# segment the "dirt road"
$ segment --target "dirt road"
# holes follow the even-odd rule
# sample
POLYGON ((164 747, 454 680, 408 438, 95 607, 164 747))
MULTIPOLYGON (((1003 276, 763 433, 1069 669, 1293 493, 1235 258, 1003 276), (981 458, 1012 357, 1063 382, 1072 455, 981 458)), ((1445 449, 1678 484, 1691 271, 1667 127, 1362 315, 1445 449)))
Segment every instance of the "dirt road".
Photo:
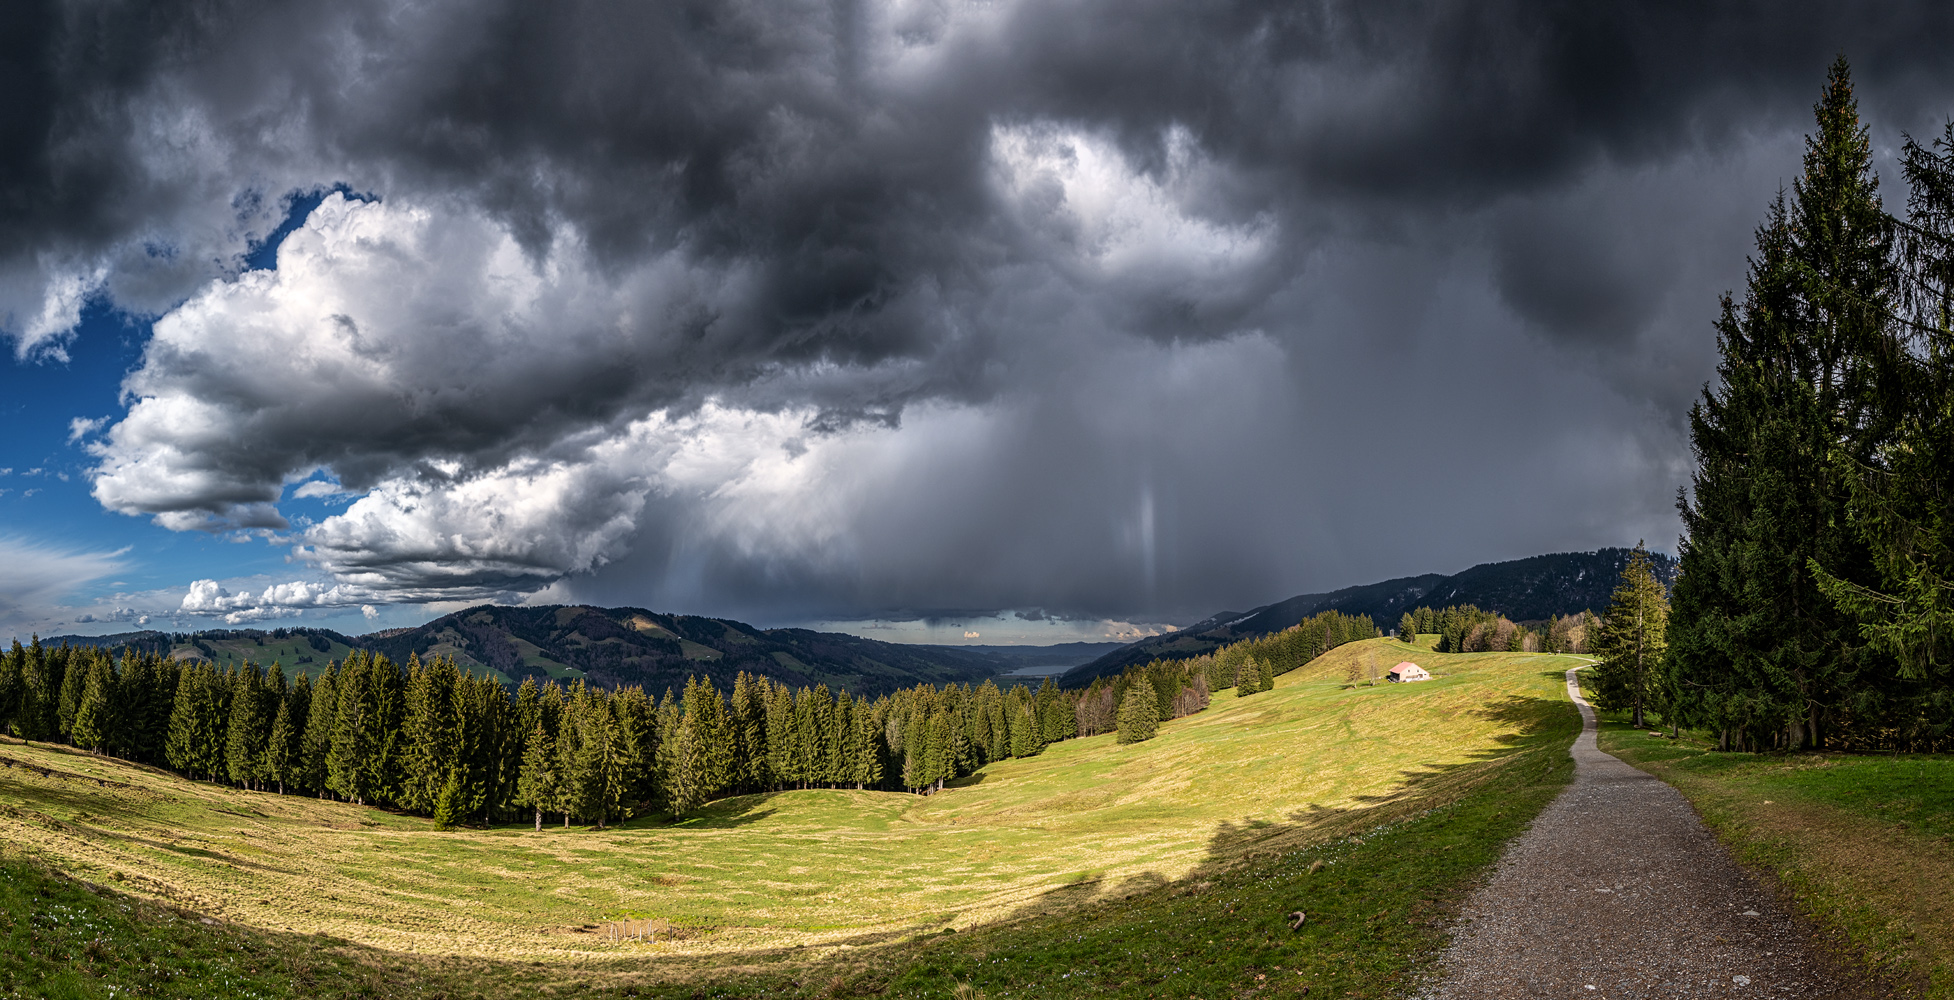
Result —
POLYGON ((1577 769, 1572 783, 1509 849, 1488 883, 1468 901, 1437 981, 1421 995, 1431 998, 1702 997, 1860 997, 1873 995, 1843 976, 1755 878, 1735 865, 1677 790, 1597 749, 1595 713, 1580 695, 1574 670, 1566 681, 1586 723, 1572 750, 1577 769))

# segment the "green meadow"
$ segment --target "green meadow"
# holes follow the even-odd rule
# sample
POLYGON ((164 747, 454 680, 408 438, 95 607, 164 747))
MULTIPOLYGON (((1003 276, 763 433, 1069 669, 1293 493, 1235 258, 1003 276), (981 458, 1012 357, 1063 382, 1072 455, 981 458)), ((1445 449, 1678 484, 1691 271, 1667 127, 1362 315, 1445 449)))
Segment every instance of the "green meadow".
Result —
POLYGON ((608 830, 512 827, 439 831, 425 820, 315 799, 239 791, 42 744, 0 744, 0 820, 13 921, 0 988, 70 977, 84 995, 119 995, 141 963, 226 961, 237 987, 179 995, 497 995, 590 988, 606 995, 686 994, 713 983, 730 995, 972 995, 1157 995, 1163 988, 1203 996, 1238 987, 1284 991, 1340 983, 1362 995, 1386 995, 1427 961, 1461 892, 1568 778, 1567 747, 1579 726, 1560 677, 1578 658, 1517 654, 1445 655, 1382 638, 1340 647, 1247 699, 1223 690, 1208 711, 1167 723, 1149 743, 1119 747, 1110 734, 1054 744, 1038 757, 998 762, 933 796, 817 789, 725 799, 681 823, 650 815, 608 830), (118 929, 95 945, 21 945, 23 893, 39 893, 118 929), (1431 683, 1369 686, 1368 676, 1408 657, 1433 669, 1431 683))
MULTIPOLYGON (((326 650, 319 650, 310 645, 305 637, 293 635, 283 638, 267 637, 257 640, 250 638, 210 639, 204 641, 211 655, 212 662, 221 669, 233 669, 250 662, 266 666, 278 664, 291 679, 302 673, 315 677, 322 673, 329 662, 342 662, 354 650, 342 642, 328 641, 326 650)), ((192 658, 204 655, 203 650, 193 643, 185 642, 171 646, 167 653, 176 658, 192 658)))

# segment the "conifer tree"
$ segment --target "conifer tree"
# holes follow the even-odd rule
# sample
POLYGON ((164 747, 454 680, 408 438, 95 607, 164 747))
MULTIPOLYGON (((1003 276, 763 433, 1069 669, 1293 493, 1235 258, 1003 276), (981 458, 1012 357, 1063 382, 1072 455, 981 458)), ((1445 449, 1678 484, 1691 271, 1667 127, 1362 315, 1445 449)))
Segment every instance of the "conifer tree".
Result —
POLYGON ((24 667, 25 654, 21 643, 15 638, 10 652, 0 656, 0 735, 13 731, 16 717, 19 711, 22 688, 22 671, 24 667))
POLYGON ((767 788, 768 760, 766 741, 767 730, 764 680, 741 670, 735 680, 729 706, 731 731, 735 741, 735 784, 754 789, 767 788))
POLYGON ((1039 721, 1033 716, 1031 706, 1021 701, 1014 707, 1009 716, 1011 739, 1011 757, 1026 758, 1037 755, 1042 749, 1039 739, 1039 721))
POLYGON ((683 817, 694 813, 709 800, 710 794, 706 779, 709 766, 707 759, 708 751, 702 744, 700 729, 696 718, 688 714, 679 724, 670 746, 666 793, 668 807, 674 816, 683 817))
POLYGON ((1688 536, 1682 547, 1671 630, 1673 686, 1689 697, 1684 712, 1722 732, 1724 743, 1819 746, 1850 700, 1856 674, 1872 664, 1856 621, 1824 598, 1813 564, 1850 586, 1873 580, 1871 553, 1845 525, 1850 482, 1838 473, 1842 462, 1873 462, 1892 429, 1876 410, 1871 389, 1891 357, 1892 232, 1879 202, 1866 129, 1860 124, 1846 64, 1835 62, 1816 111, 1817 132, 1808 138, 1803 171, 1787 204, 1782 194, 1760 229, 1742 306, 1725 299, 1718 329, 1719 379, 1690 412, 1691 436, 1699 467, 1679 505, 1688 536))
POLYGON ((1253 656, 1242 659, 1235 681, 1235 685, 1238 698, 1262 692, 1261 682, 1263 674, 1263 667, 1253 656))
POLYGON ((228 715, 228 707, 222 679, 208 660, 199 660, 185 667, 177 689, 166 747, 166 755, 171 768, 196 778, 218 779, 223 771, 228 715))
POLYGON ((795 750, 795 707, 793 695, 785 685, 775 684, 766 707, 767 751, 769 786, 776 788, 790 787, 798 778, 797 757, 795 750))
POLYGON ((329 662, 312 691, 300 747, 296 783, 308 792, 315 792, 322 798, 329 794, 328 763, 336 726, 337 710, 336 689, 339 672, 335 664, 329 662))
POLYGON ((71 734, 72 745, 82 749, 107 753, 121 725, 116 708, 116 678, 113 661, 104 655, 92 659, 75 713, 71 734))
POLYGON ((1633 726, 1645 726, 1645 709, 1657 690, 1659 671, 1666 649, 1667 597, 1661 583, 1655 576, 1646 546, 1638 543, 1614 592, 1594 650, 1602 661, 1593 673, 1596 703, 1606 709, 1630 708, 1633 726))
POLYGON ((1873 559, 1874 573, 1861 582, 1816 559, 1810 565, 1820 587, 1841 611, 1857 619, 1875 658, 1850 694, 1844 718, 1860 744, 1910 751, 1944 746, 1954 726, 1954 530, 1954 362, 1954 122, 1925 147, 1908 137, 1902 163, 1910 189, 1906 221, 1899 226, 1899 258, 1904 266, 1894 327, 1907 341, 1904 348, 1877 357, 1886 363, 1869 386, 1869 403, 1891 430, 1888 441, 1861 457, 1837 448, 1831 463, 1848 488, 1848 522, 1873 559))
POLYGON ((1415 643, 1417 631, 1416 621, 1412 613, 1406 611, 1401 619, 1398 631, 1398 639, 1408 643, 1415 643))
POLYGON ((874 787, 880 784, 882 777, 882 764, 878 746, 879 728, 875 725, 872 712, 856 712, 850 745, 851 769, 849 775, 857 790, 874 787))
POLYGON ((278 794, 285 795, 285 787, 294 772, 298 754, 300 733, 294 723, 293 698, 289 696, 280 700, 268 735, 261 773, 262 779, 273 784, 278 794))
POLYGON ((357 651, 347 658, 336 684, 337 709, 332 728, 331 744, 327 759, 327 786, 347 801, 362 804, 380 792, 376 778, 380 753, 376 737, 382 726, 379 689, 382 658, 357 651))
POLYGON ((539 717, 533 726, 523 758, 518 787, 518 802, 534 811, 534 829, 540 832, 544 813, 564 811, 561 802, 562 793, 558 773, 557 752, 554 739, 539 717))
POLYGON ((1258 662, 1257 685, 1259 691, 1268 691, 1273 689, 1274 681, 1271 663, 1265 659, 1258 662))
POLYGON ((425 662, 410 657, 403 702, 404 710, 401 769, 401 804, 412 811, 431 812, 443 794, 460 795, 459 789, 448 793, 452 768, 459 762, 462 753, 459 690, 462 675, 451 658, 441 657, 425 662))
POLYGON ((262 699, 261 695, 262 677, 255 664, 248 662, 230 674, 230 710, 224 747, 225 774, 234 785, 248 788, 254 784, 261 745, 260 739, 262 699))
POLYGON ((74 717, 79 707, 86 681, 89 665, 99 653, 91 649, 73 649, 65 644, 50 657, 50 664, 55 666, 54 672, 58 677, 57 731, 65 738, 71 734, 74 717))
POLYGON ((467 811, 459 769, 449 769, 437 794, 431 816, 437 829, 451 829, 456 826, 467 811))
POLYGON ((14 721, 15 734, 25 740, 51 740, 57 738, 59 684, 52 674, 53 666, 47 651, 37 636, 33 636, 21 659, 20 676, 20 699, 14 721))
POLYGON ((1117 718, 1117 743, 1130 744, 1151 739, 1156 734, 1159 720, 1156 694, 1150 682, 1143 676, 1129 686, 1121 703, 1117 718))
POLYGON ((824 744, 827 754, 825 781, 831 787, 840 787, 848 782, 853 769, 852 747, 854 728, 853 719, 854 703, 852 698, 844 688, 835 698, 824 737, 824 744))
MULTIPOLYGON (((604 829, 609 819, 620 814, 626 784, 623 749, 605 696, 580 685, 571 707, 571 720, 577 733, 576 764, 569 787, 578 813, 591 820, 598 829, 604 829)), ((704 766, 710 774, 713 748, 700 739, 699 748, 705 756, 704 766)))

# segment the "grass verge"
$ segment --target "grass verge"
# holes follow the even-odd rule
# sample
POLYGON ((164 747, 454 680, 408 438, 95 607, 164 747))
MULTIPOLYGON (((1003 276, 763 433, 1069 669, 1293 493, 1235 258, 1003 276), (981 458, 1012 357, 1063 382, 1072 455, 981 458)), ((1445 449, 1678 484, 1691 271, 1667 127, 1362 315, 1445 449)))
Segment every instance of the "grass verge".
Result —
POLYGON ((1933 1000, 1954 1000, 1954 759, 1946 755, 1755 754, 1718 752, 1704 735, 1686 733, 1674 740, 1631 728, 1619 717, 1603 712, 1599 747, 1677 787, 1742 864, 1774 875, 1795 908, 1813 920, 1841 953, 1858 958, 1882 977, 1906 984, 1933 1000))

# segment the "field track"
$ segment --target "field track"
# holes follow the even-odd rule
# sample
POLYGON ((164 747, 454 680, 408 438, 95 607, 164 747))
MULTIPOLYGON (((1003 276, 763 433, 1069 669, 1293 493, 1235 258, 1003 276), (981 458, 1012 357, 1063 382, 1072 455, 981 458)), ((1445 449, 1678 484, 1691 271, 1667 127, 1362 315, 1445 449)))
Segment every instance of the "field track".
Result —
POLYGON ((1596 748, 1597 716, 1580 694, 1575 670, 1567 671, 1568 690, 1583 715, 1584 727, 1574 746, 1575 780, 1512 846, 1488 883, 1467 902, 1457 939, 1442 961, 1444 978, 1425 995, 1432 998, 1613 997, 1860 997, 1869 995, 1813 945, 1805 929, 1778 905, 1771 890, 1736 865, 1676 789, 1596 748))

